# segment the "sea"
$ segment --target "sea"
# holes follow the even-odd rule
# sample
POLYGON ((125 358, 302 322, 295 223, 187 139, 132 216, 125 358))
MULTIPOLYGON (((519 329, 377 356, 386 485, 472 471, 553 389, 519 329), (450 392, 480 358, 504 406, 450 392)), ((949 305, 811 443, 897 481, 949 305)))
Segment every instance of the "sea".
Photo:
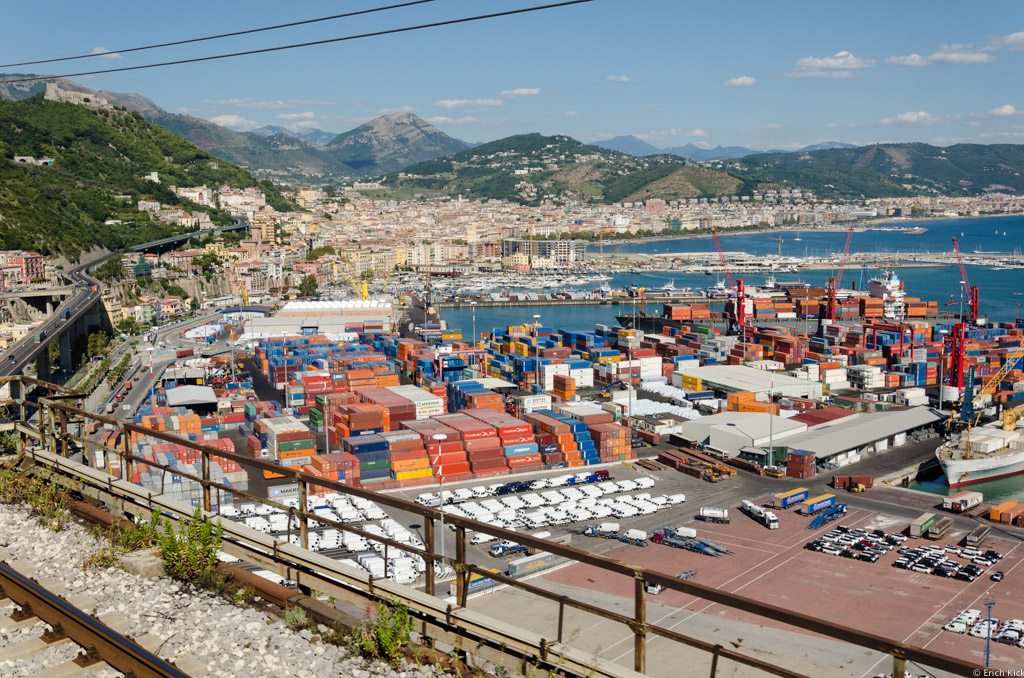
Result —
MULTIPOLYGON (((917 226, 927 230, 919 234, 897 231, 870 230, 854 232, 850 253, 952 253, 952 238, 957 237, 962 252, 1020 254, 1024 246, 1024 215, 892 222, 901 227, 917 226)), ((537 321, 544 326, 576 331, 592 330, 595 324, 616 325, 615 315, 632 312, 632 305, 584 305, 576 306, 530 306, 506 308, 476 308, 475 327, 477 332, 537 321)), ((742 251, 757 255, 778 254, 779 243, 771 238, 781 237, 783 256, 825 256, 843 251, 847 232, 806 230, 775 233, 745 233, 720 238, 724 251, 742 251)), ((979 287, 980 312, 992 322, 1009 322, 1019 317, 1020 305, 1024 300, 1024 270, 1000 270, 968 265, 966 269, 970 284, 979 287)), ((948 266, 894 268, 909 296, 938 301, 941 311, 960 311, 960 272, 955 264, 948 266)), ((676 287, 706 288, 716 283, 715 275, 644 272, 613 275, 607 284, 616 289, 631 286, 658 288, 670 282, 676 287)), ((665 254, 675 252, 715 252, 711 238, 679 239, 605 245, 604 256, 617 252, 635 254, 665 254)), ((970 488, 984 493, 987 501, 1024 500, 1024 474, 1013 477, 974 484, 970 488)), ((464 336, 470 336, 475 323, 472 309, 443 309, 440 314, 450 327, 462 329, 464 336)), ((847 289, 855 281, 859 290, 865 287, 868 280, 888 269, 866 265, 845 269, 842 286, 847 289)), ((800 281, 824 288, 832 272, 824 270, 776 274, 778 282, 800 281)), ((913 484, 912 488, 944 495, 951 491, 942 475, 935 479, 913 484)), ((766 283, 766 276, 743 275, 748 286, 766 283)))

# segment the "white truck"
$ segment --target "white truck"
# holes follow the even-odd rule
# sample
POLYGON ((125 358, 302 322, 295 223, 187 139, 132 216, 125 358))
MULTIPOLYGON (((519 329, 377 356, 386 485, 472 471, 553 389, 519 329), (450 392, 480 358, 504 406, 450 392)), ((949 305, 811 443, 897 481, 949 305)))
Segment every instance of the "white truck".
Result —
POLYGON ((778 521, 777 517, 773 512, 765 510, 763 507, 759 506, 748 500, 743 500, 740 507, 742 511, 761 524, 769 529, 778 529, 778 521))

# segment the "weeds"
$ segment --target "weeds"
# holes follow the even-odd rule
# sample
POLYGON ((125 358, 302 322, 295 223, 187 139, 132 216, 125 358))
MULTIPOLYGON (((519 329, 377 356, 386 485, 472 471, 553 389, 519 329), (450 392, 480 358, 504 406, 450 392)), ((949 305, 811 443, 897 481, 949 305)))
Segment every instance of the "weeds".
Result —
POLYGON ((294 631, 298 631, 307 628, 311 622, 303 607, 294 606, 287 610, 284 618, 284 622, 287 627, 294 631))
POLYGON ((215 525, 203 518, 201 510, 197 508, 191 518, 182 520, 179 531, 175 532, 170 522, 165 523, 163 534, 157 538, 168 573, 178 579, 199 586, 208 586, 217 582, 216 566, 223 533, 223 528, 220 522, 215 525))
POLYGON ((256 593, 255 589, 249 585, 245 585, 236 589, 231 596, 232 602, 237 605, 241 605, 245 604, 250 605, 255 602, 256 593))
POLYGON ((28 486, 28 493, 25 499, 31 510, 37 517, 39 524, 55 532, 59 532, 65 529, 71 520, 71 515, 68 508, 69 494, 65 488, 56 483, 47 483, 41 478, 35 478, 28 486))
POLYGON ((367 658, 395 662, 400 655, 403 647, 409 643, 414 627, 414 622, 405 606, 400 603, 389 604, 379 601, 376 606, 376 614, 372 605, 362 625, 353 631, 348 648, 351 652, 367 658))

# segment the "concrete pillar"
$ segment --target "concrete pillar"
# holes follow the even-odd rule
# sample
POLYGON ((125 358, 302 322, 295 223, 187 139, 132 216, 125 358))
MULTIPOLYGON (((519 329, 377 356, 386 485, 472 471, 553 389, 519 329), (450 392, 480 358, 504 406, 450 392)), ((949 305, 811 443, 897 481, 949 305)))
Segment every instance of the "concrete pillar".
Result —
POLYGON ((51 300, 47 299, 45 303, 46 315, 49 316, 53 313, 53 304, 51 300))
POLYGON ((51 367, 49 357, 49 351, 44 347, 38 354, 36 362, 37 368, 37 378, 46 381, 51 381, 51 367))
POLYGON ((60 365, 65 377, 69 377, 72 373, 73 367, 73 359, 71 341, 71 331, 66 331, 57 339, 60 343, 60 365))

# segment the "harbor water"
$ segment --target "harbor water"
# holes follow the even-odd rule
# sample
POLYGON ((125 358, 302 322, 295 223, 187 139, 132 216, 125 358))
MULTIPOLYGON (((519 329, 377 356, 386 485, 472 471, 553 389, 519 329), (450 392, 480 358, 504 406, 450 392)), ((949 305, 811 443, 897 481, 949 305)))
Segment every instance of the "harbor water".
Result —
MULTIPOLYGON (((905 253, 952 252, 952 237, 957 237, 965 255, 975 251, 1004 253, 1009 257, 1020 252, 1024 238, 1024 215, 1001 217, 931 220, 913 223, 928 230, 922 234, 872 230, 854 233, 850 252, 905 253)), ((476 309, 477 332, 510 325, 532 322, 536 313, 544 325, 575 331, 592 329, 595 323, 615 325, 615 314, 632 313, 632 305, 582 305, 578 306, 532 306, 476 309)), ((808 231, 785 231, 781 235, 758 233, 730 236, 721 239, 723 250, 765 255, 778 253, 778 244, 768 236, 783 238, 782 254, 793 256, 821 256, 842 251, 847 234, 841 231, 808 231)), ((1000 270, 977 266, 966 266, 970 283, 980 288, 981 313, 993 322, 1012 321, 1016 316, 1020 302, 1024 302, 1024 268, 1000 270)), ((960 273, 955 265, 945 266, 896 268, 897 274, 903 279, 908 296, 939 301, 940 311, 958 312, 960 308, 960 273)), ((658 288, 671 282, 677 288, 690 287, 697 289, 714 285, 718 278, 713 275, 652 272, 614 274, 607 284, 616 289, 631 286, 658 288)), ((605 257, 618 251, 624 253, 712 252, 714 248, 710 238, 690 239, 605 245, 605 257)), ((843 277, 843 288, 850 288, 855 282, 861 290, 870 278, 880 275, 883 269, 878 266, 847 267, 843 277)), ((826 269, 776 274, 778 282, 799 281, 823 287, 832 273, 826 269)), ((472 313, 471 309, 442 309, 442 316, 451 327, 462 329, 467 337, 471 331, 472 313)), ((766 283, 765 274, 742 275, 748 286, 766 283)))
POLYGON ((908 488, 944 496, 966 490, 982 492, 985 502, 995 505, 1008 500, 1015 500, 1024 503, 1024 474, 1020 474, 1003 478, 975 483, 950 489, 946 477, 938 470, 937 475, 930 479, 911 482, 908 488))

